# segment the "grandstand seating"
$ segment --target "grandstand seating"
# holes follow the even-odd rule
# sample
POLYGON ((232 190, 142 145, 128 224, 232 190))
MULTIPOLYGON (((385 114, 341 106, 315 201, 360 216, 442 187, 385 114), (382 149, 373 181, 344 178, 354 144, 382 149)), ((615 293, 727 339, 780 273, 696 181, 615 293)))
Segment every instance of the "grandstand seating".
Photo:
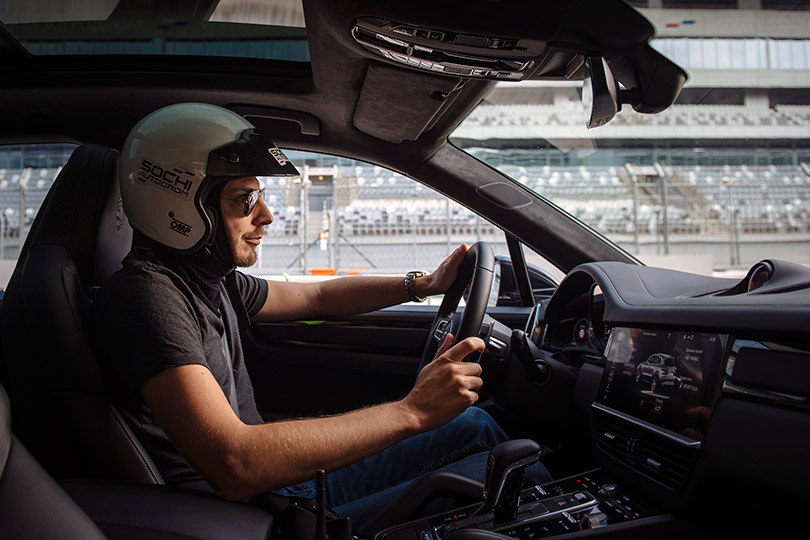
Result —
POLYGON ((491 224, 479 219, 476 215, 460 206, 451 204, 449 208, 444 200, 422 200, 417 204, 393 200, 359 201, 355 204, 337 209, 338 232, 345 236, 398 235, 493 234, 496 230, 491 224))
MULTIPOLYGON (((810 166, 668 166, 661 167, 667 179, 669 232, 673 234, 696 234, 721 229, 734 222, 744 233, 810 232, 810 166)), ((339 166, 335 187, 339 202, 335 215, 339 234, 346 236, 402 235, 494 234, 497 229, 468 210, 443 198, 424 186, 404 176, 372 166, 339 166)), ((569 167, 501 165, 499 169, 602 232, 610 234, 633 234, 633 188, 629 173, 622 167, 569 167)), ((21 206, 25 225, 29 226, 59 169, 36 169, 0 170, 0 215, 6 239, 18 236, 21 206)), ((301 184, 287 178, 262 178, 266 201, 276 220, 266 231, 267 237, 297 237, 303 225, 300 204, 301 184)), ((637 204, 638 234, 658 234, 663 220, 663 208, 659 185, 654 181, 645 184, 640 179, 637 204)), ((780 107, 779 112, 788 121, 806 123, 810 112, 808 107, 780 107)))
MULTIPOLYGON (((623 110, 615 116, 610 125, 661 126, 806 126, 810 120, 810 106, 792 105, 779 105, 772 109, 770 108, 739 105, 676 105, 661 113, 653 115, 643 115, 623 110)), ((587 120, 585 112, 577 102, 572 101, 567 109, 556 105, 493 105, 477 107, 461 126, 505 127, 510 126, 583 126, 587 120)))

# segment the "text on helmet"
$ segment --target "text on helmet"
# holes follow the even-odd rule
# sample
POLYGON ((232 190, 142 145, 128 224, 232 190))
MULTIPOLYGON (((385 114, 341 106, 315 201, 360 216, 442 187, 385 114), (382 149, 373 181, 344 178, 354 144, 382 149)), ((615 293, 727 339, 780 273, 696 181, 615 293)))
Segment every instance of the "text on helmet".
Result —
POLYGON ((138 179, 143 182, 151 184, 182 198, 188 198, 190 194, 193 183, 194 174, 184 169, 174 168, 171 169, 165 168, 149 160, 145 159, 142 161, 140 170, 138 174, 138 179))

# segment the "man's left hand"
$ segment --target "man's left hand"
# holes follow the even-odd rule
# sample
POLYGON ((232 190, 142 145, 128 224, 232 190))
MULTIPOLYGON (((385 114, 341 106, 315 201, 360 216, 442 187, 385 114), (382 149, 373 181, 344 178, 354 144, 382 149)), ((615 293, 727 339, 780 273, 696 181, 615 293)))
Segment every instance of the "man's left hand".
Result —
POLYGON ((414 284, 417 295, 425 297, 446 292, 455 281, 458 271, 459 266, 463 260, 468 248, 467 244, 462 244, 442 262, 434 272, 416 279, 414 284))

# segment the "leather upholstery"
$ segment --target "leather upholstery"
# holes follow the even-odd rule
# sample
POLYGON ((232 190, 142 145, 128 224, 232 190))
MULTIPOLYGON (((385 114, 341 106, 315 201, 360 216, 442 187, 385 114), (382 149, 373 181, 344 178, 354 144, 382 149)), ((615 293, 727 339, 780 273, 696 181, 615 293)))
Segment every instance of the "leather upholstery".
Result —
POLYGON ((224 501, 212 495, 165 486, 149 485, 120 485, 68 482, 62 486, 87 514, 111 540, 128 539, 215 540, 268 539, 273 531, 273 517, 266 512, 248 504, 224 501))
POLYGON ((68 482, 60 486, 42 468, 12 433, 9 405, 6 393, 0 385, 0 537, 18 540, 130 540, 266 540, 272 535, 274 520, 269 514, 249 505, 223 501, 211 495, 154 485, 120 485, 91 482, 68 482))
POLYGON ((36 540, 45 538, 57 540, 103 540, 103 534, 51 477, 47 475, 11 432, 11 418, 7 395, 0 386, 0 525, 3 537, 21 540, 36 540))
POLYGON ((131 245, 132 232, 123 212, 117 179, 118 151, 99 145, 84 145, 77 148, 56 179, 33 224, 7 288, 0 313, 0 337, 3 351, 0 375, 10 395, 15 417, 15 433, 49 472, 57 478, 71 477, 117 479, 146 483, 163 483, 159 472, 109 400, 93 355, 87 329, 92 289, 118 268, 131 245))

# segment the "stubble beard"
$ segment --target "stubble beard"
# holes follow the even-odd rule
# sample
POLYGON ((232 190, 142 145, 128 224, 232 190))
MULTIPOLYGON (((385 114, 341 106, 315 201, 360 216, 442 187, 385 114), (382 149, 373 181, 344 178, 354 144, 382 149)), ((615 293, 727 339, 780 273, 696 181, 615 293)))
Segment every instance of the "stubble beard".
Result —
POLYGON ((240 239, 232 242, 231 248, 236 266, 244 268, 249 267, 255 264, 257 260, 257 247, 247 243, 240 239), (249 249, 241 249, 243 243, 249 249))

